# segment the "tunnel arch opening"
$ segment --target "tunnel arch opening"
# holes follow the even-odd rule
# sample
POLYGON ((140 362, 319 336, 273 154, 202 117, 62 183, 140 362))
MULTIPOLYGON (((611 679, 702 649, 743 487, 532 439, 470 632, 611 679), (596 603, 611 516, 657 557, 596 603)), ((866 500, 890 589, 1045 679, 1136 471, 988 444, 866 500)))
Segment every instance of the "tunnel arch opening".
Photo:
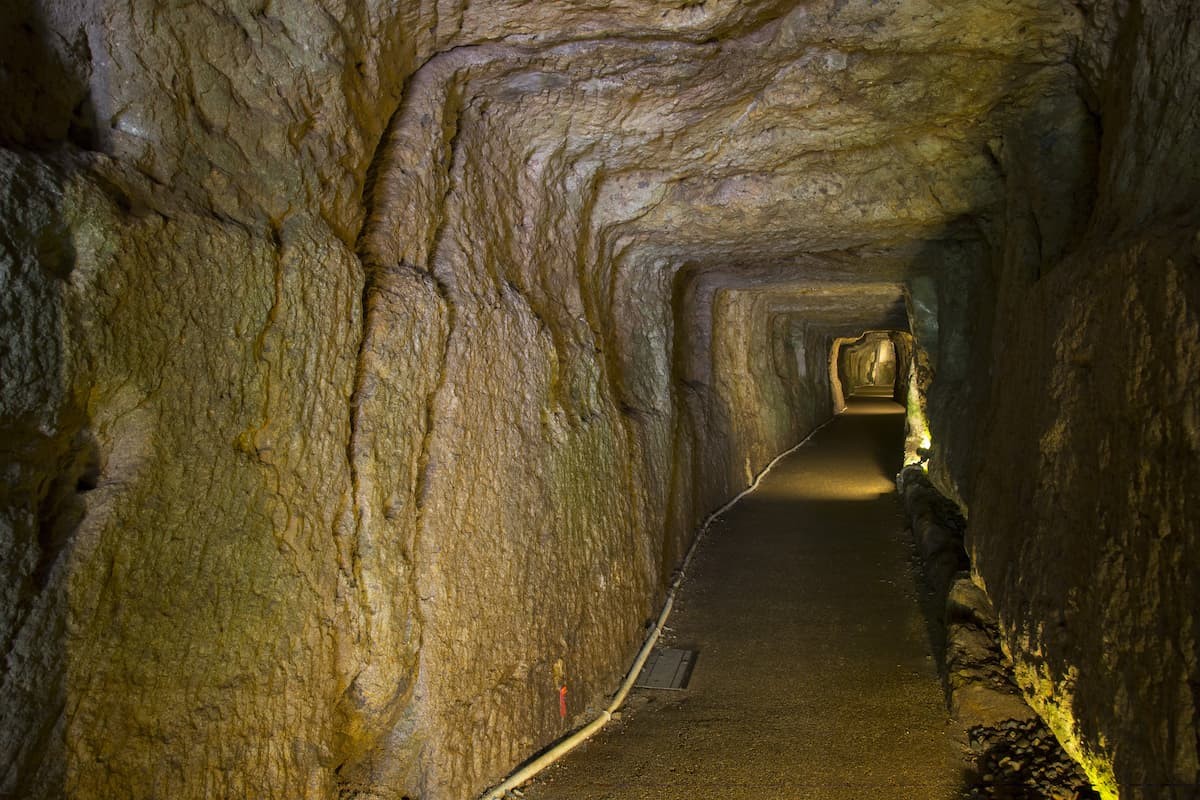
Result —
POLYGON ((895 329, 867 330, 857 336, 836 337, 830 347, 829 362, 829 381, 834 413, 841 413, 847 408, 847 400, 857 395, 892 398, 895 402, 907 406, 912 367, 913 337, 906 331, 895 329))

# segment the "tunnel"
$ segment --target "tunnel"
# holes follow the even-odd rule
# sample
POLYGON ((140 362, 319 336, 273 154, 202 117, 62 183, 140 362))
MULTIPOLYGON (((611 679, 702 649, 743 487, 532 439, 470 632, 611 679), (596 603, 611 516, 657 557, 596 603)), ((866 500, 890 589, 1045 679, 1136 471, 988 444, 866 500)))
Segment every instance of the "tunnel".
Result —
POLYGON ((1200 22, 1190 0, 563 0, 211 0, 153 3, 10 0, 0 16, 0 565, 0 797, 336 800, 698 796, 759 797, 1007 797, 1198 798, 1200 782, 1200 22), (692 669, 687 688, 636 688, 642 668, 674 648, 692 669), (602 778, 636 740, 661 755, 665 735, 696 768, 646 756, 641 777, 602 778), (724 786, 719 764, 758 769, 724 786))

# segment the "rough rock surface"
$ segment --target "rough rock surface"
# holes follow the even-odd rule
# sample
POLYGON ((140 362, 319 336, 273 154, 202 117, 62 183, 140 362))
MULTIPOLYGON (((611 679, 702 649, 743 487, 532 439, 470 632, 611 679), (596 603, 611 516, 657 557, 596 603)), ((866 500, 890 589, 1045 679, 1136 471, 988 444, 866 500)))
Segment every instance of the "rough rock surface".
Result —
POLYGON ((697 523, 773 455, 830 414, 829 353, 834 338, 913 325, 920 388, 934 429, 932 475, 984 521, 970 538, 1010 648, 1055 707, 1076 696, 1080 748, 1112 756, 1122 780, 1194 776, 1196 653, 1192 474, 1195 470, 1195 124, 1196 26, 1172 26, 1187 3, 1069 5, 1055 0, 866 0, 561 3, 337 2, 139 4, 116 0, 16 0, 0 25, 0 354, 2 451, 0 645, 0 794, 36 797, 468 798, 577 721, 615 685, 697 523), (1035 509, 1034 535, 1015 540, 1011 508, 1035 509), (1090 377, 1125 390, 1089 406, 1090 377), (1069 609, 1079 636, 1052 636, 1058 609, 1069 609), (1111 457, 1104 490, 1081 467, 1111 457), (1095 498, 1102 496, 1103 546, 1092 547, 1095 498), (570 685, 570 715, 559 718, 557 681, 570 685), (1152 602, 1129 594, 1143 580, 1152 602))
POLYGON ((830 379, 835 410, 840 413, 845 407, 845 397, 860 392, 890 394, 899 404, 906 405, 909 391, 909 376, 913 347, 911 334, 906 331, 870 331, 857 338, 846 337, 835 340, 830 355, 830 379))
POLYGON ((1030 700, 1083 764, 1105 797, 1187 798, 1200 788, 1200 513, 1200 398, 1196 378, 1200 362, 1200 169, 1195 102, 1175 100, 1200 93, 1200 36, 1193 3, 1084 4, 1086 31, 1079 53, 1090 107, 1103 129, 1094 184, 1074 205, 1050 202, 1041 172, 1010 154, 1000 156, 1010 187, 1003 252, 999 253, 989 414, 980 436, 967 542, 975 568, 997 606, 1004 643, 1030 700))
POLYGON ((188 794, 295 796, 331 791, 328 745, 337 693, 332 615, 337 614, 338 550, 329 543, 346 516, 349 481, 343 453, 356 340, 353 324, 362 279, 355 257, 321 226, 293 225, 274 244, 203 216, 127 215, 96 186, 33 156, 2 160, 6 186, 58 186, 42 197, 9 194, 34 223, 4 256, 9 285, 29 287, 13 296, 6 322, 28 320, 5 341, 5 442, 14 452, 5 491, 6 605, 6 657, 3 741, 8 766, 2 790, 20 796, 128 796, 188 794), (26 298, 43 291, 40 306, 26 298))
POLYGON ((974 769, 963 797, 973 800, 1098 800, 1099 796, 1077 763, 1072 760, 1040 719, 1032 717, 1025 719, 1008 719, 990 726, 981 725, 970 729, 968 733, 970 748, 976 756, 974 769))
POLYGON ((968 765, 961 796, 1005 800, 1085 800, 1098 797, 1087 776, 1024 698, 1013 676, 1013 663, 1002 652, 996 612, 988 596, 963 567, 968 566, 963 546, 964 521, 953 503, 932 487, 921 466, 908 466, 898 475, 897 485, 904 502, 926 592, 926 613, 953 717, 964 737, 968 765))

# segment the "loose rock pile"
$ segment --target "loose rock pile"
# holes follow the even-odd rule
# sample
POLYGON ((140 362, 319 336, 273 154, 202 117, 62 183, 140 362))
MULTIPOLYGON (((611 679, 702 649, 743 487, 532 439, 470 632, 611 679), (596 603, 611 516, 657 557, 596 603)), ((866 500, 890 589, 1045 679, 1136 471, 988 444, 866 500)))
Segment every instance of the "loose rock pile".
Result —
POLYGON ((1090 800, 1099 797, 1079 768, 1065 753, 1053 735, 1039 718, 1025 720, 1008 720, 994 726, 975 726, 968 731, 968 740, 975 762, 969 788, 964 796, 968 798, 1000 798, 1004 800, 1090 800))

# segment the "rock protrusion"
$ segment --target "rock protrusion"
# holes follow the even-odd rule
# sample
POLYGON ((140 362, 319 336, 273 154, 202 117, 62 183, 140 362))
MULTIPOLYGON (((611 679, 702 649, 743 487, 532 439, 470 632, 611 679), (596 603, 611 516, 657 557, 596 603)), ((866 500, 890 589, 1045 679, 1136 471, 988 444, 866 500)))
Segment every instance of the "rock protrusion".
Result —
POLYGON ((945 628, 944 673, 950 710, 965 734, 970 768, 966 798, 1084 800, 1097 797, 1079 766, 1073 762, 1038 715, 1025 700, 1012 675, 1012 666, 1001 649, 997 614, 986 592, 972 580, 962 538, 966 524, 956 506, 933 487, 922 468, 910 465, 898 477, 897 484, 907 510, 925 581, 935 598, 945 628))

